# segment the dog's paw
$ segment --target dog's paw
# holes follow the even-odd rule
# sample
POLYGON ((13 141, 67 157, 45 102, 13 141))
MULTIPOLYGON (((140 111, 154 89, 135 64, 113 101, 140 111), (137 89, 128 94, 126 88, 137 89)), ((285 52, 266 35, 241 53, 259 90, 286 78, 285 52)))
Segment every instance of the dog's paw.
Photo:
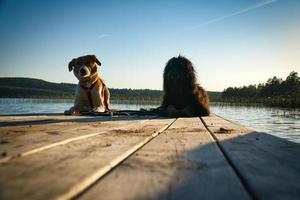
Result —
POLYGON ((180 110, 180 115, 183 117, 193 117, 194 115, 194 114, 193 110, 189 107, 185 107, 184 109, 180 110))
POLYGON ((178 117, 180 114, 179 110, 176 109, 173 105, 169 105, 166 109, 166 111, 165 111, 167 116, 170 117, 178 117))
POLYGON ((106 110, 102 107, 96 107, 92 109, 92 112, 105 112, 106 110))
POLYGON ((71 115, 75 114, 75 110, 74 107, 72 107, 68 110, 65 110, 64 113, 64 115, 71 115))
POLYGON ((71 115, 73 114, 69 111, 71 110, 65 110, 64 113, 64 115, 71 115))

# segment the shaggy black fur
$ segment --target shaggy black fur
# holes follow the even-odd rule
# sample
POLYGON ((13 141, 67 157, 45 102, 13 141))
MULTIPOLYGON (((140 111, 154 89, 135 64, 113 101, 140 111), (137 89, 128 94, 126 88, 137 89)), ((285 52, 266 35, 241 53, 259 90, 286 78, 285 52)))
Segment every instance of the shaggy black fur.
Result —
POLYGON ((194 69, 193 64, 185 57, 180 56, 178 57, 174 57, 168 61, 164 70, 163 79, 163 83, 164 95, 162 104, 160 108, 164 115, 171 117, 185 117, 202 116, 206 116, 210 114, 209 107, 209 97, 207 93, 197 82, 196 73, 194 69))

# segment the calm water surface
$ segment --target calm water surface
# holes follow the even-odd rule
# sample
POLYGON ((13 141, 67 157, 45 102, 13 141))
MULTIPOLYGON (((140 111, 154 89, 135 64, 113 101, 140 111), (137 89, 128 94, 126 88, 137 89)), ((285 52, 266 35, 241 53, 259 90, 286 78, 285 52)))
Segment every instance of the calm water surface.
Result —
MULTIPOLYGON (((236 106, 220 104, 212 104, 211 110, 218 115, 243 125, 254 128, 258 131, 264 132, 295 142, 300 143, 300 110, 294 110, 278 108, 256 107, 236 106)), ((65 110, 69 109, 73 105, 73 100, 33 99, 0 99, 0 115, 13 114, 38 113, 61 113, 65 110)), ((150 108, 158 106, 156 105, 120 104, 112 104, 111 107, 116 109, 137 110, 141 108, 150 108)))

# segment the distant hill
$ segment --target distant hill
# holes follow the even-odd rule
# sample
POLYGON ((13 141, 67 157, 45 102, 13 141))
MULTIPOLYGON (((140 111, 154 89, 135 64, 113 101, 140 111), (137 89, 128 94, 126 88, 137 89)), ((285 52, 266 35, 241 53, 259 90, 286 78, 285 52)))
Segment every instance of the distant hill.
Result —
POLYGON ((73 98, 76 85, 75 84, 61 83, 53 83, 38 79, 26 78, 0 78, 0 98, 56 98, 73 98))
MULTIPOLYGON (((43 80, 30 78, 0 78, 0 98, 73 98, 76 86, 76 84, 64 83, 56 83, 48 82, 43 80)), ((118 89, 110 88, 111 99, 117 101, 117 100, 128 101, 151 101, 160 102, 163 94, 162 90, 138 89, 118 89)), ((216 100, 221 97, 221 92, 208 92, 212 100, 216 100)))

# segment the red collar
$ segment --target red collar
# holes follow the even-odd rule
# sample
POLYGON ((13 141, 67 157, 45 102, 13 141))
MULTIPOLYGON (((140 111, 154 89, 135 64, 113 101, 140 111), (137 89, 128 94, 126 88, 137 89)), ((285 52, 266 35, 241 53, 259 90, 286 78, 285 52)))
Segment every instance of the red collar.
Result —
POLYGON ((92 90, 94 86, 98 84, 98 80, 96 79, 97 80, 93 83, 92 84, 90 87, 87 87, 82 84, 80 84, 80 87, 85 90, 92 90))
POLYGON ((84 90, 86 90, 88 98, 89 104, 91 108, 91 111, 94 107, 92 96, 91 91, 94 87, 96 85, 98 85, 98 79, 96 79, 96 81, 89 87, 85 87, 84 85, 80 84, 80 87, 84 90))

